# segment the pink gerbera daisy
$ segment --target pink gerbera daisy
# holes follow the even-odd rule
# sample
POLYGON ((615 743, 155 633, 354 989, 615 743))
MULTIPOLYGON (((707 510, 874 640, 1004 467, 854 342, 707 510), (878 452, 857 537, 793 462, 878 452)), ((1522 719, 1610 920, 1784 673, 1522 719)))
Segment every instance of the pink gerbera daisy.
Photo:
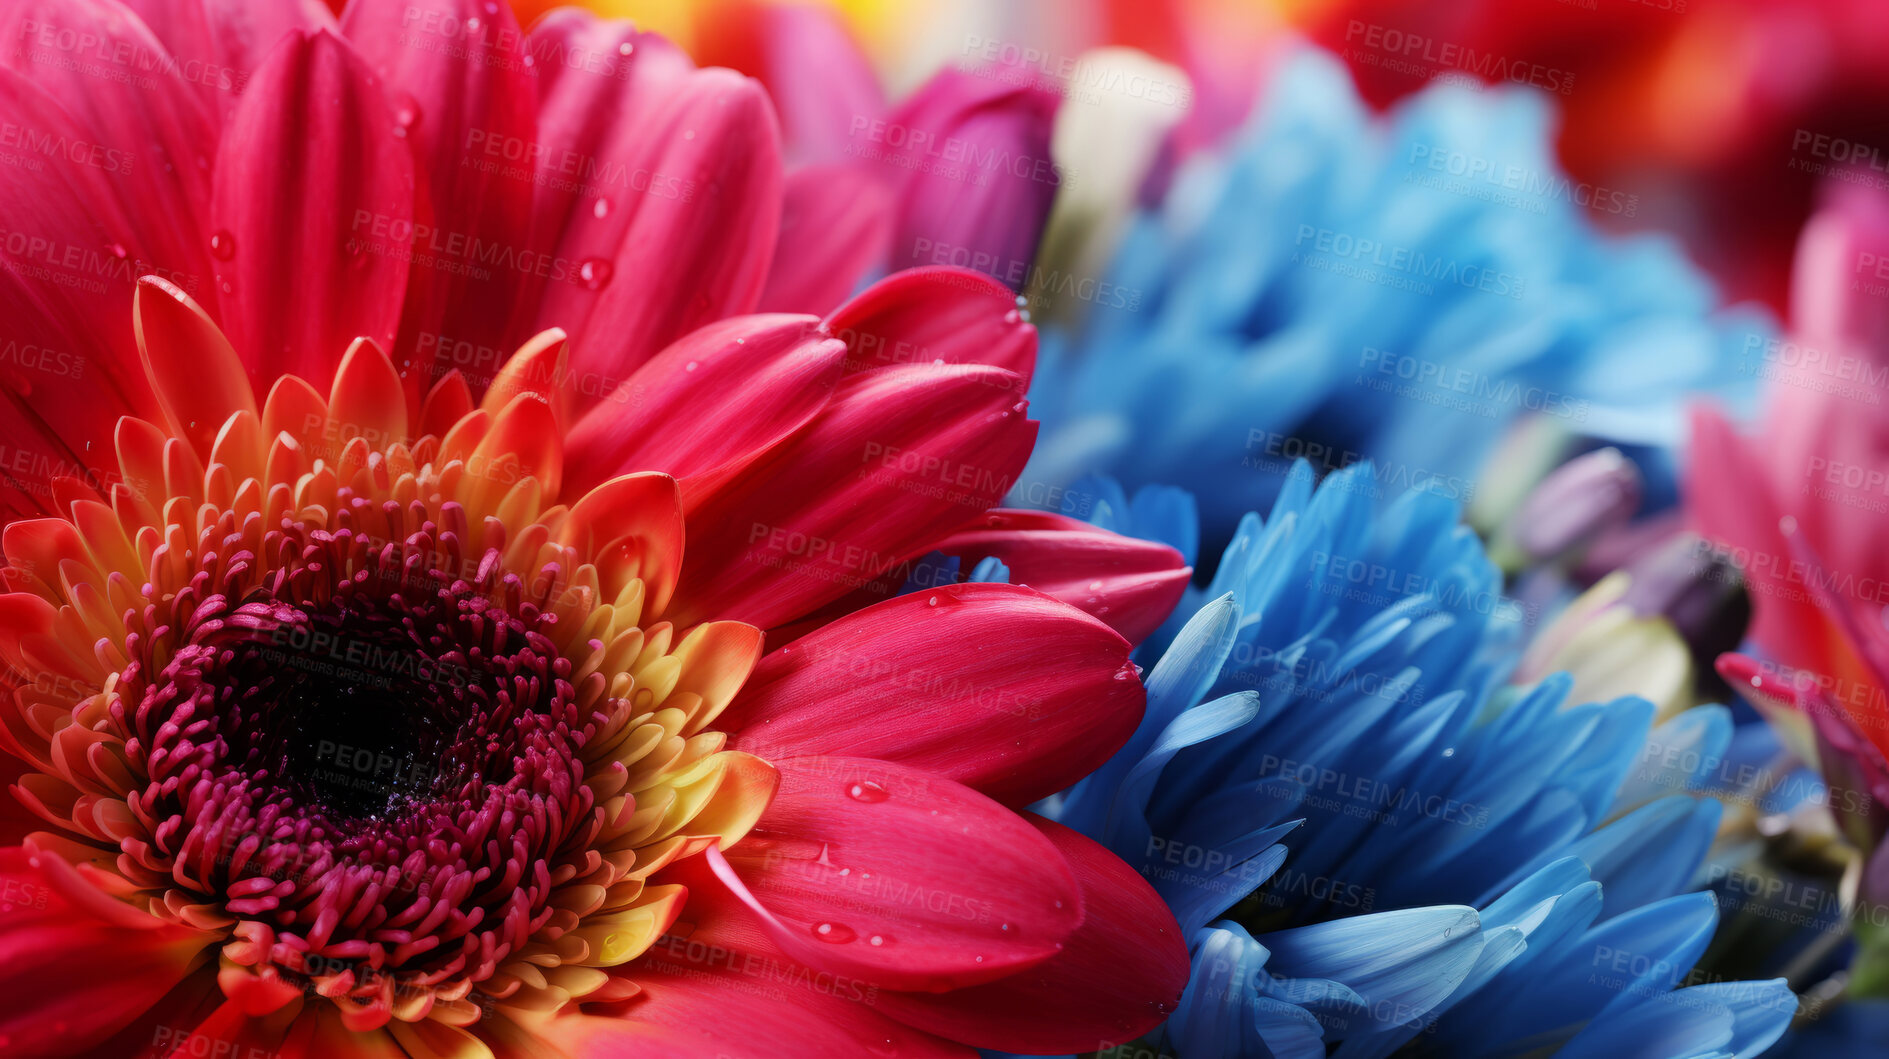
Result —
POLYGON ((1189 574, 1176 553, 1045 515, 989 510, 1014 483, 1035 437, 1024 402, 1036 337, 1001 285, 953 269, 898 273, 823 318, 749 314, 769 287, 782 192, 769 100, 751 80, 695 66, 662 39, 568 12, 522 34, 502 3, 357 0, 336 25, 321 4, 186 0, 25 0, 0 13, 0 125, 14 152, 0 169, 5 457, 0 732, 14 799, 0 822, 0 1051, 165 1054, 972 1056, 972 1046, 1065 1054, 1132 1038, 1160 1021, 1181 990, 1188 958, 1165 906, 1136 874, 1090 841, 1021 810, 1106 761, 1139 723, 1144 693, 1127 653, 1171 608, 1189 574), (1021 584, 938 582, 900 595, 934 550, 961 560, 998 556, 1021 584))

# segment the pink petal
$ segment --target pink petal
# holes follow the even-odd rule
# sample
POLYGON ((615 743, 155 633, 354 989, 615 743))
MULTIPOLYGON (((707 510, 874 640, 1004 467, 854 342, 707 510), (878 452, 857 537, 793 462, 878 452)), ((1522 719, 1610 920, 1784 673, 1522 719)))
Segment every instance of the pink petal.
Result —
POLYGON ((730 746, 773 760, 818 752, 896 761, 958 781, 1006 805, 1021 806, 1065 788, 1104 763, 1131 735, 1142 716, 1144 692, 1128 660, 1129 644, 1100 622, 1033 590, 1003 584, 961 584, 902 596, 856 612, 767 655, 716 727, 733 734, 730 746))
MULTIPOLYGON (((828 403, 839 378, 845 349, 810 317, 771 315, 735 318, 710 324, 680 339, 619 384, 606 379, 608 396, 581 418, 570 436, 567 472, 581 485, 629 471, 659 470, 684 480, 685 496, 702 493, 744 467, 804 426, 828 403)), ((579 379, 579 390, 591 387, 579 379)))
POLYGON ((888 993, 880 995, 880 1008, 912 1026, 944 1033, 977 1046, 1029 1054, 1061 1054, 1098 1050, 1129 1041, 1155 1028, 1176 1007, 1189 974, 1189 955, 1175 919, 1153 889, 1136 872, 1098 844, 1061 825, 1027 814, 1074 870, 1088 914, 1054 958, 1006 979, 938 995, 888 993))
POLYGON ((189 86, 163 74, 181 68, 149 28, 116 3, 105 0, 21 0, 0 16, 0 38, 20 45, 0 52, 7 63, 57 100, 85 133, 61 159, 99 171, 132 225, 119 238, 125 251, 135 246, 150 256, 124 262, 123 271, 132 276, 159 273, 213 307, 208 235, 210 188, 208 153, 216 140, 216 120, 189 86), (121 79, 97 76, 91 64, 42 60, 60 54, 61 41, 87 41, 92 55, 126 56, 140 70, 156 71, 153 76, 121 79))
POLYGON ((825 165, 798 169, 787 175, 779 239, 759 306, 760 310, 827 313, 851 294, 862 277, 883 260, 892 234, 893 202, 891 187, 876 175, 850 165, 825 165))
POLYGON ((1819 613, 1813 593, 1790 579, 1804 577, 1804 571, 1793 567, 1792 550, 1779 528, 1786 511, 1774 497, 1761 465, 1717 410, 1703 407, 1694 411, 1683 486, 1692 526, 1704 537, 1728 547, 1754 589, 1752 637, 1794 665, 1830 673, 1830 655, 1821 644, 1827 625, 1819 613))
POLYGON ((811 5, 786 5, 740 0, 719 6, 714 34, 709 34, 692 50, 704 65, 732 67, 760 78, 778 110, 788 158, 794 164, 825 164, 845 159, 860 122, 879 117, 887 108, 871 64, 834 11, 811 5))
POLYGON ((573 8, 550 13, 534 30, 529 44, 540 74, 538 189, 534 205, 536 230, 550 256, 536 326, 562 326, 572 337, 574 370, 620 381, 658 350, 703 324, 754 309, 772 256, 779 222, 781 179, 778 135, 767 98, 757 84, 728 70, 698 70, 673 44, 619 22, 604 22, 573 8))
MULTIPOLYGON (((413 161, 376 77, 347 43, 329 32, 291 35, 259 70, 229 122, 216 162, 212 211, 215 239, 229 238, 231 248, 215 255, 218 280, 231 288, 224 296, 223 326, 238 354, 268 377, 292 372, 323 387, 355 337, 369 337, 386 350, 393 347, 414 236, 413 161)), ((418 380, 409 378, 410 402, 417 409, 418 380)))
POLYGON ((872 1008, 879 991, 872 983, 802 966, 776 946, 752 914, 713 876, 704 857, 696 856, 665 870, 661 880, 685 884, 689 895, 677 922, 631 968, 628 976, 642 987, 637 996, 607 1009, 606 1017, 559 1018, 546 1025, 541 1034, 573 1055, 628 1054, 678 1059, 717 1054, 746 1059, 825 1059, 829 1056, 895 1055, 903 1059, 973 1059, 975 1053, 885 1017, 872 1008), (762 978, 769 984, 765 991, 752 988, 762 978))
POLYGON ((0 1010, 0 1034, 10 1054, 32 1055, 79 1052, 106 1038, 158 1001, 189 972, 215 937, 163 922, 99 892, 68 865, 47 854, 34 854, 16 847, 0 849, 0 885, 10 909, 0 919, 0 989, 9 1000, 0 1010))
POLYGON ((219 121, 227 120, 239 96, 282 38, 297 31, 311 35, 321 30, 338 31, 332 12, 319 0, 124 0, 146 23, 179 61, 175 76, 195 91, 219 121))
MULTIPOLYGON (((444 352, 461 342, 509 351, 527 336, 513 322, 515 296, 531 274, 530 209, 534 185, 529 168, 505 160, 529 149, 536 139, 536 78, 527 58, 524 35, 507 4, 492 5, 479 0, 356 0, 345 11, 342 30, 382 81, 425 183, 435 227, 415 245, 434 265, 413 268, 397 362, 413 359, 427 388, 452 365, 440 362, 444 352)), ((473 378, 474 391, 482 390, 488 378, 473 378)))
POLYGON ((1010 568, 1010 582, 1037 589, 1096 616, 1134 644, 1139 644, 1165 620, 1185 592, 1192 572, 1178 551, 1159 543, 1122 536, 1064 516, 1023 510, 1001 509, 989 513, 979 523, 950 536, 937 547, 969 564, 994 556, 1010 568))
POLYGON ((895 269, 932 265, 959 265, 990 275, 1015 291, 1028 283, 1036 249, 1062 176, 1051 157, 1050 137, 1059 97, 1033 83, 1017 87, 1001 77, 948 68, 934 77, 883 122, 857 130, 851 146, 889 173, 905 176, 889 266, 895 269))
MULTIPOLYGON (((53 510, 52 480, 73 475, 107 489, 115 470, 110 459, 115 421, 127 413, 156 419, 156 405, 145 385, 132 332, 131 309, 135 262, 151 259, 137 238, 109 176, 100 169, 55 156, 36 166, 0 165, 0 204, 8 239, 4 268, 0 268, 0 317, 6 324, 0 339, 0 441, 7 455, 9 482, 0 503, 13 516, 53 510)), ((86 133, 49 96, 12 69, 0 69, 0 120, 31 131, 47 144, 87 142, 86 133)))
POLYGON ((1076 882, 1053 845, 1015 813, 966 787, 907 765, 849 757, 804 757, 776 761, 781 786, 758 826, 726 855, 714 847, 705 854, 718 877, 757 916, 779 949, 808 966, 889 989, 931 991, 988 982, 1041 963, 1054 955, 1084 918, 1076 882))
POLYGON ((1830 181, 1827 190, 1829 202, 1807 221, 1798 242, 1792 274, 1791 311, 1793 329, 1828 355, 1844 352, 1869 358, 1879 365, 1889 353, 1889 304, 1864 290, 1859 274, 1861 262, 1889 260, 1889 192, 1867 185, 1830 181))
POLYGON ((959 268, 937 267, 904 270, 878 282, 833 312, 826 322, 829 330, 849 344, 848 369, 861 370, 894 364, 938 362, 988 365, 1003 368, 1022 377, 1019 392, 1027 390, 1035 365, 1038 338, 1034 327, 1023 319, 1011 290, 985 276, 959 268))
POLYGON ((726 485, 690 506, 691 553, 678 594, 678 625, 720 616, 767 628, 787 622, 866 583, 903 559, 922 553, 942 532, 983 512, 1014 484, 1034 440, 1037 424, 1027 419, 1017 375, 997 368, 930 364, 886 368, 851 376, 841 383, 830 405, 798 435, 726 485))

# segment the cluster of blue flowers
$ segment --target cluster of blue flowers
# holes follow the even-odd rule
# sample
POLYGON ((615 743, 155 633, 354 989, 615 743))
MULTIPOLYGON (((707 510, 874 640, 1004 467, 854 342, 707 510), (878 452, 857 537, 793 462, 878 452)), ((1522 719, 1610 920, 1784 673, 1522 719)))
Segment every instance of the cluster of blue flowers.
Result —
POLYGON ((1028 481, 1060 485, 1089 472, 1107 473, 1131 487, 1162 482, 1196 490, 1210 541, 1224 542, 1241 515, 1270 504, 1294 459, 1305 458, 1321 472, 1370 457, 1394 488, 1428 483, 1467 501, 1482 461, 1509 422, 1528 414, 1550 417, 1571 431, 1653 451, 1677 440, 1684 397, 1710 395, 1736 410, 1751 405, 1768 320, 1755 313, 1719 311, 1716 290, 1669 239, 1603 237, 1596 223, 1638 208, 1631 196, 1572 182, 1553 158, 1551 105, 1528 90, 1433 85, 1381 120, 1361 101, 1339 60, 1308 48, 1285 62, 1262 95, 1250 124, 1223 157, 1205 157, 1181 172, 1161 209, 1132 223, 1109 281, 1138 295, 1135 311, 1098 306, 1076 326, 1046 329, 1032 407, 1045 426, 1028 481))
MULTIPOLYGON (((1653 730, 1648 702, 1567 703, 1565 676, 1520 689, 1503 682, 1528 624, 1453 501, 1429 489, 1383 498, 1369 465, 1338 471, 1317 487, 1309 465, 1291 469, 1269 516, 1246 515, 1203 597, 1182 604, 1184 625, 1152 662, 1146 720, 1117 758, 1042 809, 1136 864, 1175 911, 1193 951, 1193 979, 1161 1042, 1189 1056, 1380 1056, 1401 1050, 1438 1055, 1748 1056, 1764 1051, 1787 1028, 1797 1001, 1785 982, 1689 982, 1718 922, 1712 895, 1687 891, 1719 825, 1720 803, 1697 795, 1699 763, 1719 757, 1731 735, 1729 712, 1713 705, 1685 712, 1653 730)), ((1172 490, 1144 492, 1131 503, 1115 485, 1092 482, 1098 524, 1129 533, 1187 523, 1164 508, 1188 502, 1172 490)))

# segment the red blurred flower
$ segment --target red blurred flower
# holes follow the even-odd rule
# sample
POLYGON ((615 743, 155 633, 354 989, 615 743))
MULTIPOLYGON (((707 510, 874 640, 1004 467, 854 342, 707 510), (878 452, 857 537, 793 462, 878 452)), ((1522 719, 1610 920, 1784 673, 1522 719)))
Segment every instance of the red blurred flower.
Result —
MULTIPOLYGON (((1714 409, 1696 412, 1684 486, 1688 512, 1702 533, 1725 547, 1744 572, 1754 602, 1753 638, 1781 667, 1727 655, 1719 668, 1749 699, 1784 704, 1805 715, 1813 728, 1821 766, 1831 784, 1870 793, 1840 820, 1863 851, 1875 850, 1889 824, 1889 768, 1882 763, 1889 744, 1889 557, 1882 548, 1889 526, 1889 319, 1881 290, 1849 276, 1859 258, 1889 259, 1889 196, 1862 187, 1840 187, 1804 230, 1795 261, 1791 334, 1748 349, 1746 368, 1769 383, 1769 407, 1757 438, 1745 439, 1714 409)), ((1889 898, 1889 856, 1874 883, 1889 898)))
POLYGON ((35 164, 0 167, 7 221, 4 510, 0 736, 19 807, 0 820, 0 985, 11 995, 0 1038, 11 1051, 169 1052, 205 1044, 295 1054, 972 1054, 966 1045, 1065 1052, 1145 1032, 1179 993, 1188 962, 1170 915, 1135 873, 1082 837, 1017 811, 1103 762, 1137 725, 1143 692, 1126 652, 1175 602, 1187 576, 1172 550, 988 509, 1015 480, 1036 432, 1024 413, 1036 338, 999 285, 953 269, 900 273, 822 319, 751 313, 770 281, 783 187, 771 106, 754 82, 693 64, 661 39, 568 12, 523 35, 502 5, 471 0, 360 0, 336 27, 317 3, 260 8, 193 0, 30 0, 0 15, 19 49, 0 73, 0 116, 54 147, 35 164), (1023 586, 948 584, 893 598, 916 556, 1000 552, 1023 586))
POLYGON ((1348 58, 1365 96, 1381 106, 1418 89, 1434 75, 1531 84, 1553 95, 1565 115, 1560 147, 1564 162, 1579 181, 1636 194, 1643 202, 1635 223, 1680 231, 1701 263, 1712 270, 1736 297, 1762 297, 1781 307, 1789 285, 1789 251, 1827 174, 1860 162, 1864 178, 1881 186, 1889 146, 1879 116, 1889 97, 1889 67, 1880 60, 1889 41, 1889 23, 1874 0, 1826 0, 1781 4, 1757 0, 1639 0, 1597 3, 1414 2, 1410 0, 1347 0, 1308 7, 1304 22, 1317 40, 1348 58))

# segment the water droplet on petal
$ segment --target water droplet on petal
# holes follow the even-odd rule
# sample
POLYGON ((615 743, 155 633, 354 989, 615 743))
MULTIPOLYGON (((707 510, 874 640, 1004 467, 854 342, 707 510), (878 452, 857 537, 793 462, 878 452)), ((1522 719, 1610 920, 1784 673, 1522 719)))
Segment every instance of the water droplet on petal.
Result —
POLYGON ((928 606, 937 607, 940 601, 938 596, 934 595, 928 598, 928 606))
POLYGON ((1016 310, 1011 310, 1006 313, 1003 319, 1006 324, 1017 324, 1021 322, 1021 314, 1016 310))
POLYGON ((685 366, 685 372, 692 372, 696 370, 698 366, 698 362, 694 361, 690 361, 685 366))
POLYGON ((871 946, 878 947, 882 946, 891 939, 884 935, 875 934, 869 937, 868 942, 871 946))
POLYGON ((587 289, 594 291, 600 290, 609 283, 613 273, 613 266, 607 261, 601 258, 590 258, 581 263, 579 270, 579 278, 587 289))
POLYGON ((402 92, 396 100, 395 117, 397 125, 395 134, 403 136, 420 122, 423 112, 419 103, 412 95, 402 92))
POLYGON ((889 797, 889 792, 881 785, 872 781, 862 781, 849 785, 847 790, 848 796, 856 800, 867 803, 880 803, 886 801, 889 797))
POLYGON ((605 218, 609 214, 611 206, 608 199, 600 197, 595 203, 592 211, 594 216, 599 219, 605 218))
POLYGON ((235 241, 233 235, 226 230, 220 230, 211 235, 210 248, 213 256, 220 260, 227 261, 232 260, 235 250, 235 241))
POLYGON ((632 54, 634 50, 634 46, 631 42, 627 42, 620 43, 617 50, 619 54, 623 56, 628 56, 632 54))
POLYGON ((128 250, 120 243, 114 242, 109 245, 108 249, 117 259, 122 260, 128 256, 128 250))
POLYGON ((830 943, 841 944, 850 942, 856 939, 856 932, 843 924, 824 922, 813 927, 813 933, 819 939, 830 943))
POLYGON ((1103 587, 1103 581, 1099 580, 1092 580, 1089 584, 1090 591, 1100 591, 1103 587))

